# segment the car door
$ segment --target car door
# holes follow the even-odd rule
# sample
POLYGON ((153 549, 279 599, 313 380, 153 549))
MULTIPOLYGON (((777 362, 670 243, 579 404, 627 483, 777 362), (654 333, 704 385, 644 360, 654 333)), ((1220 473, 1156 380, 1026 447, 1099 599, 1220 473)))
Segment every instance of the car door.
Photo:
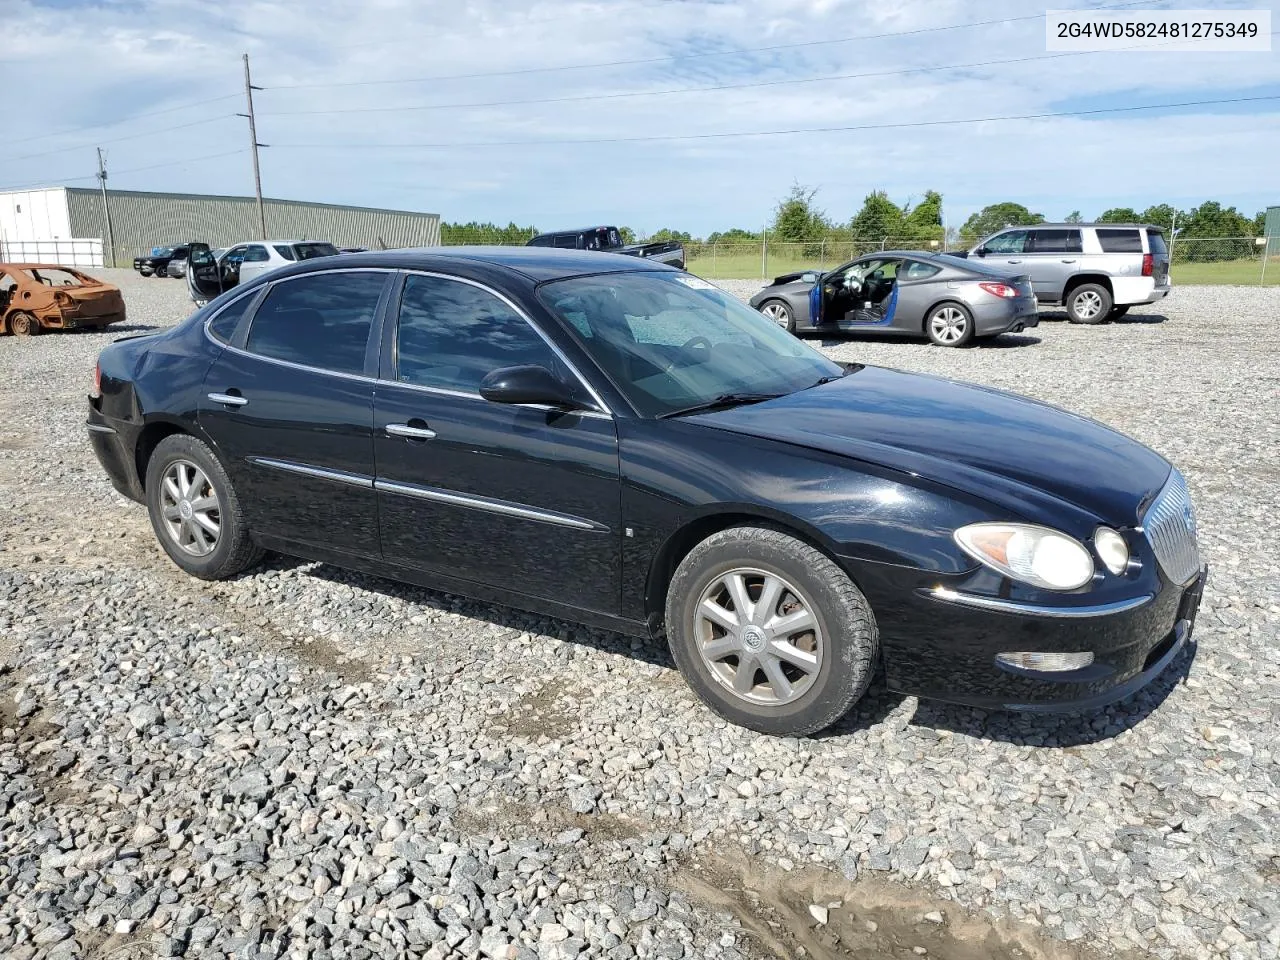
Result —
POLYGON ((395 322, 387 325, 375 410, 375 457, 382 549, 386 561, 593 611, 617 613, 620 600, 620 487, 617 434, 611 415, 513 301, 471 280, 412 272, 405 277, 395 322), (479 396, 479 382, 493 369, 518 364, 541 364, 572 384, 582 402, 596 409, 564 412, 543 407, 493 403, 479 396))
POLYGON ((315 549, 367 558, 380 555, 376 498, 373 487, 373 397, 377 347, 370 335, 393 271, 363 269, 327 271, 288 277, 270 286, 250 317, 239 323, 206 376, 198 413, 200 425, 215 445, 233 481, 250 529, 280 551, 314 555, 315 549))
POLYGON ((1003 266, 1008 267, 1011 273, 1027 273, 1026 252, 1030 231, 1022 228, 1007 230, 991 237, 976 251, 983 262, 999 267, 1003 266))
POLYGON ((815 327, 824 324, 836 324, 843 320, 852 302, 849 283, 852 278, 860 278, 860 271, 865 259, 859 259, 843 265, 821 275, 809 292, 809 303, 811 322, 815 327))
POLYGON ((1031 276, 1034 292, 1039 300, 1052 301, 1060 300, 1068 278, 1079 271, 1082 254, 1081 230, 1077 228, 1037 228, 1032 230, 1025 249, 1023 271, 1031 276))
POLYGON ((249 244, 244 246, 244 251, 239 270, 239 281, 244 283, 268 271, 279 264, 273 264, 271 255, 264 244, 249 244))
POLYGON ((197 303, 211 301, 225 291, 221 266, 206 243, 194 242, 189 244, 188 265, 186 279, 191 299, 197 303))
POLYGON ((943 269, 937 264, 905 257, 898 266, 894 308, 889 311, 886 324, 901 332, 917 334, 922 333, 925 314, 939 297, 933 279, 943 269))

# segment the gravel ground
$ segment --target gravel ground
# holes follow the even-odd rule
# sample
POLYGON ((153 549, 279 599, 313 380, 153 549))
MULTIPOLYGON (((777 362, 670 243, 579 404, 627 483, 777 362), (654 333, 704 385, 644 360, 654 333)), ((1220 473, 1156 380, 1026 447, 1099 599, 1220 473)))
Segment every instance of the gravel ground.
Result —
MULTIPOLYGON (((1280 714, 1280 542, 1269 525, 1280 512, 1275 325, 1280 289, 1178 288, 1169 302, 1100 328, 1074 327, 1047 313, 1039 329, 965 351, 873 339, 820 344, 831 355, 1011 388, 1111 423, 1167 455, 1186 472, 1199 510, 1203 550, 1213 570, 1197 629, 1198 650, 1144 693, 1096 715, 1044 719, 919 702, 875 688, 838 729, 816 740, 771 739, 719 723, 685 688, 663 647, 317 565, 280 559, 231 583, 207 584, 182 576, 155 545, 144 511, 113 493, 85 442, 82 405, 97 350, 125 330, 0 340, 0 884, 0 956, 386 957, 818 957, 1083 958, 1118 952, 1128 956, 1274 958, 1280 955, 1280 780, 1274 737, 1280 714)), ((187 312, 183 284, 119 273, 135 331, 176 321, 187 312)), ((756 285, 724 284, 743 296, 756 285)))

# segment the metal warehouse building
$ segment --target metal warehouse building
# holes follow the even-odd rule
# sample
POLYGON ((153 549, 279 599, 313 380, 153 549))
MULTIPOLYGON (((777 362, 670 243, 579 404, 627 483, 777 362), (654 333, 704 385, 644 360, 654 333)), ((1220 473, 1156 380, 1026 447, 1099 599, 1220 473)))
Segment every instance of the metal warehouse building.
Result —
MULTIPOLYGON (((218 248, 260 237, 256 200, 246 197, 108 190, 105 203, 111 219, 109 232, 101 190, 89 188, 52 187, 34 190, 0 193, 0 261, 54 261, 83 267, 112 265, 113 257, 106 238, 113 237, 115 265, 125 266, 154 246, 200 240, 218 248)), ((397 248, 440 245, 439 214, 271 199, 263 199, 268 238, 328 240, 340 246, 397 248)))

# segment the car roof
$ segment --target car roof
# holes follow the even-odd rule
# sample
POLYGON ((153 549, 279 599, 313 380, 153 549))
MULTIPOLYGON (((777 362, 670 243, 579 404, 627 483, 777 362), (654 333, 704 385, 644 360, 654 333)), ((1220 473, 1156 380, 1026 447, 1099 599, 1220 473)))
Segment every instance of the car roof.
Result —
POLYGON ((546 231, 537 234, 536 236, 551 236, 565 234, 575 234, 602 230, 617 229, 611 225, 596 225, 578 228, 570 228, 546 231))
POLYGON ((1154 224, 1131 222, 1082 222, 1076 223, 1062 222, 1021 225, 1016 224, 1001 228, 998 232, 1013 229, 1059 229, 1093 227, 1098 228, 1114 228, 1149 229, 1163 232, 1165 228, 1154 224))
POLYGON ((26 270, 29 269, 64 270, 80 273, 84 272, 79 267, 50 263, 11 263, 5 262, 0 264, 0 267, 12 269, 26 270))
POLYGON ((306 272, 331 268, 348 269, 355 266, 374 266, 404 269, 475 268, 478 264, 499 267, 520 274, 536 283, 576 276, 617 272, 674 272, 675 268, 651 260, 603 252, 520 246, 451 246, 372 251, 343 255, 338 268, 332 258, 315 258, 272 272, 271 276, 283 276, 288 272, 306 272))

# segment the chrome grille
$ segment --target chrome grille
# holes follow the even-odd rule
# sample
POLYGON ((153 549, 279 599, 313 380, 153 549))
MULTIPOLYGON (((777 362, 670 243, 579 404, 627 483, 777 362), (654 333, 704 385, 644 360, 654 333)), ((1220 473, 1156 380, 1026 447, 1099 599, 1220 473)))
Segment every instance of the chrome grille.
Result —
POLYGON ((1151 504, 1142 520, 1145 535, 1165 575, 1174 583, 1181 584, 1188 582, 1200 571, 1195 515, 1185 481, 1179 470, 1174 469, 1160 492, 1151 504))

